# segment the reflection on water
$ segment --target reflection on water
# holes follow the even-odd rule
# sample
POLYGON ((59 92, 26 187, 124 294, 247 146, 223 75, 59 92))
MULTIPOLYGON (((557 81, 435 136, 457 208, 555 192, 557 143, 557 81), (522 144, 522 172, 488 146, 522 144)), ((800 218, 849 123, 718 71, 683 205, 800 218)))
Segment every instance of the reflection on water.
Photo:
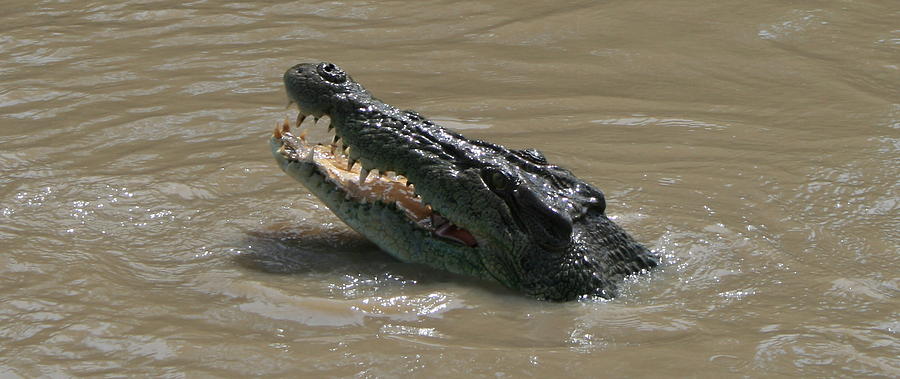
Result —
POLYGON ((898 189, 900 138, 897 8, 891 1, 871 1, 833 4, 707 2, 674 7, 669 2, 546 4, 439 2, 417 5, 382 3, 155 3, 6 2, 0 49, 0 376, 305 376, 596 376, 600 372, 613 376, 769 376, 900 376, 900 306, 898 189), (559 304, 532 301, 495 284, 395 261, 350 230, 274 165, 265 143, 272 124, 288 114, 280 81, 283 70, 298 62, 326 59, 339 63, 384 101, 419 112, 469 136, 517 147, 533 147, 606 191, 610 216, 664 256, 664 266, 649 275, 630 279, 619 299, 559 304))

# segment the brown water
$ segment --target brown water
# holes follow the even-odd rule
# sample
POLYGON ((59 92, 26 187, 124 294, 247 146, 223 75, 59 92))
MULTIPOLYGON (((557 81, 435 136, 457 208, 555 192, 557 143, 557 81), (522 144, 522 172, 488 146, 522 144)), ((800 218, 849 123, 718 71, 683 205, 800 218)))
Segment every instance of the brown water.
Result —
POLYGON ((823 2, 747 1, 463 2, 163 2, 3 1, 0 11, 0 377, 95 375, 130 376, 496 376, 900 376, 900 4, 896 0, 823 2), (465 134, 514 147, 535 147, 607 192, 609 213, 642 241, 664 255, 665 267, 633 280, 615 301, 556 304, 533 301, 491 284, 395 261, 359 237, 277 168, 266 145, 274 121, 290 115, 280 82, 283 71, 294 63, 320 60, 336 61, 384 101, 419 112, 465 134))

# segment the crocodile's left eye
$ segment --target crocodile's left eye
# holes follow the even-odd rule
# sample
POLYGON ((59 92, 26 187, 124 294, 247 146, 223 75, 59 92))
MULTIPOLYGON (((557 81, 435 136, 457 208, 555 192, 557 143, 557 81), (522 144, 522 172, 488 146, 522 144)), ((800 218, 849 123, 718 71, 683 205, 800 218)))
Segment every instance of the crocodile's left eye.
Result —
POLYGON ((318 74, 330 82, 340 84, 346 81, 347 77, 346 73, 336 65, 331 63, 326 62, 322 62, 317 66, 317 70, 318 74))
POLYGON ((530 148, 525 149, 516 151, 520 156, 529 161, 536 164, 547 165, 548 163, 544 155, 540 151, 530 148))

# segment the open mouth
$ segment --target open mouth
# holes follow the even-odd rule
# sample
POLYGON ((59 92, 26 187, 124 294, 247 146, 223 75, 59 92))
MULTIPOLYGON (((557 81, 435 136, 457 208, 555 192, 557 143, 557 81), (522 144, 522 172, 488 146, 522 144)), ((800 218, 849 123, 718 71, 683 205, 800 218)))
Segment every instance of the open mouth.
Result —
MULTIPOLYGON (((471 247, 479 246, 476 239, 471 233, 435 211, 429 204, 416 193, 414 184, 409 182, 405 176, 391 172, 367 171, 347 154, 352 147, 339 146, 340 138, 335 136, 330 144, 310 143, 302 130, 296 136, 291 130, 290 121, 286 119, 282 122, 277 123, 272 138, 281 145, 277 152, 290 162, 299 162, 312 165, 313 169, 309 174, 318 173, 324 181, 343 193, 345 201, 354 201, 362 203, 379 201, 386 204, 393 204, 415 225, 431 232, 433 236, 471 247)), ((297 119, 298 130, 305 116, 301 114, 297 119)))

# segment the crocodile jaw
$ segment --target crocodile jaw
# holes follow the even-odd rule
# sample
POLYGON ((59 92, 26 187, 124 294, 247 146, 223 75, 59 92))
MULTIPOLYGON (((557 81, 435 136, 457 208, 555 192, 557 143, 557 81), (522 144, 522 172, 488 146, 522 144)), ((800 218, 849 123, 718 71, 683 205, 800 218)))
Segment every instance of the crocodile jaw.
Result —
MULTIPOLYGON (((384 212, 392 212, 404 216, 410 223, 423 230, 431 233, 432 237, 441 238, 466 247, 478 247, 478 239, 470 233, 434 211, 415 191, 414 185, 401 175, 390 173, 378 173, 372 175, 335 145, 313 144, 306 140, 304 131, 296 135, 291 130, 290 123, 287 119, 283 122, 276 124, 270 142, 273 154, 283 170, 311 190, 341 217, 340 208, 354 207, 368 209, 375 207, 384 212)), ((298 125, 305 117, 301 110, 298 125)), ((368 229, 359 230, 363 234, 368 234, 368 229)))

